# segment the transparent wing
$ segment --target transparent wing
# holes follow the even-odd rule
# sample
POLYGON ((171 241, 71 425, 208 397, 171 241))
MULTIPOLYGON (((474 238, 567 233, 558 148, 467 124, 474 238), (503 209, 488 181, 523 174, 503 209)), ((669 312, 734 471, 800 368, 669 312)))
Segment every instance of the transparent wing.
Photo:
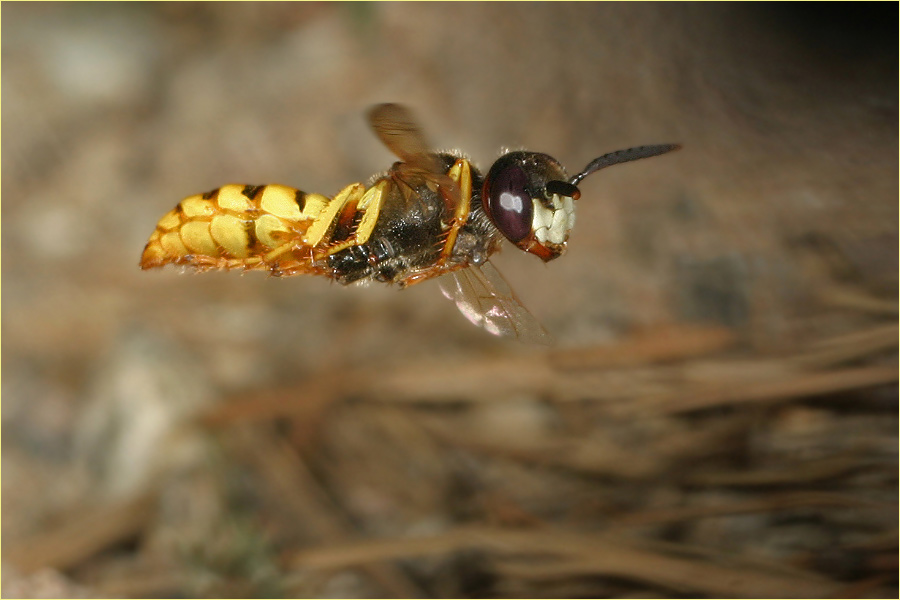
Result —
POLYGON ((458 308, 469 321, 495 335, 513 337, 520 341, 548 345, 552 344, 552 338, 536 318, 524 306, 515 295, 507 282, 491 262, 487 261, 482 265, 456 270, 438 279, 443 295, 455 302, 458 308))

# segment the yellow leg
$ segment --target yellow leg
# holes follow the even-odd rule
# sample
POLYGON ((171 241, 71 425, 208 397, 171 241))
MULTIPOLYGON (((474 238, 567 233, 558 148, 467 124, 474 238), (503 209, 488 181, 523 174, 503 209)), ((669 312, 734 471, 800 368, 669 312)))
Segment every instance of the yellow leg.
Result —
POLYGON ((334 224, 343 207, 346 203, 358 201, 362 198, 365 191, 365 186, 359 183, 354 183, 341 190, 320 212, 313 223, 307 230, 303 238, 304 244, 313 247, 317 246, 323 241, 334 224))
POLYGON ((459 198, 452 218, 448 225, 449 226, 439 260, 438 265, 444 265, 451 255, 459 230, 465 223, 470 212, 472 189, 471 169, 468 161, 460 158, 446 174, 457 184, 459 191, 459 198))
POLYGON ((455 206, 446 232, 443 237, 441 252, 434 266, 414 272, 398 282, 401 287, 406 287, 470 266, 464 263, 448 263, 460 229, 466 222, 471 208, 472 186, 471 168, 468 161, 460 158, 446 174, 455 183, 459 190, 459 200, 454 202, 455 206))
MULTIPOLYGON (((362 214, 354 235, 339 243, 329 246, 327 254, 331 255, 352 246, 365 244, 369 239, 376 225, 383 201, 390 184, 389 180, 383 179, 364 192, 357 204, 353 204, 355 208, 354 212, 361 210, 362 214)), ((348 206, 357 199, 352 193, 344 202, 344 206, 348 206)))

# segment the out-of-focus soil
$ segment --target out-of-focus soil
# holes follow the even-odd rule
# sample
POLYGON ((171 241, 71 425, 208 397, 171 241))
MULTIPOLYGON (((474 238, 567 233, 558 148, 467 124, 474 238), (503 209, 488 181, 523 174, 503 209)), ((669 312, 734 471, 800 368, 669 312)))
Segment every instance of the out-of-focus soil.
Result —
POLYGON ((2 10, 3 597, 187 596, 307 597, 635 597, 640 596, 897 597, 898 81, 894 5, 574 3, 263 3, 65 4, 13 3, 2 10), (436 148, 459 148, 485 169, 503 147, 546 151, 574 171, 604 152, 645 144, 679 142, 681 152, 613 168, 585 180, 568 254, 547 266, 509 246, 494 262, 558 343, 548 350, 495 338, 465 321, 432 282, 401 291, 386 286, 344 287, 320 278, 138 270, 137 259, 158 218, 184 197, 231 182, 280 183, 327 195, 388 168, 394 159, 366 127, 365 108, 387 100, 412 107, 436 148))

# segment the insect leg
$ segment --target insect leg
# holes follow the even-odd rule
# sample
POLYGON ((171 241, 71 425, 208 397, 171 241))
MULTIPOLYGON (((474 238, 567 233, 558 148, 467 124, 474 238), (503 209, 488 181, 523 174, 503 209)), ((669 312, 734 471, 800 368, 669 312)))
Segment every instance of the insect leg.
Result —
POLYGON ((454 182, 459 193, 454 209, 453 216, 449 223, 449 226, 439 260, 437 265, 445 265, 451 254, 460 228, 465 224, 470 210, 472 190, 472 181, 470 164, 467 160, 459 159, 447 173, 448 177, 454 182))
POLYGON ((303 274, 324 274, 328 272, 324 262, 325 256, 330 252, 329 239, 345 207, 350 206, 355 208, 365 192, 365 186, 357 182, 347 186, 331 199, 313 216, 313 220, 300 239, 292 238, 268 251, 261 259, 273 276, 289 276, 303 274))
POLYGON ((383 201, 389 189, 390 179, 381 179, 361 195, 351 194, 345 202, 340 214, 339 220, 348 215, 350 221, 355 220, 357 213, 362 213, 354 233, 343 239, 334 239, 326 254, 331 255, 352 246, 365 244, 369 239, 376 225, 383 201))
POLYGON ((341 211, 346 203, 356 203, 364 196, 365 186, 359 182, 347 186, 334 196, 315 218, 303 237, 304 244, 313 247, 321 245, 332 230, 341 211))
POLYGON ((422 269, 412 272, 396 282, 402 289, 418 283, 456 271, 460 269, 469 268, 469 264, 463 262, 457 263, 444 263, 430 268, 422 269))

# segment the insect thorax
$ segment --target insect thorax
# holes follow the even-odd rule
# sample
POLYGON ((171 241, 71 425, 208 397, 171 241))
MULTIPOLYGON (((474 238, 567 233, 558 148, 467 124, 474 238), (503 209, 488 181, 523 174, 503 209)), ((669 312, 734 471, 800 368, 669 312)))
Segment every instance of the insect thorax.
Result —
MULTIPOLYGON (((383 208, 368 242, 347 248, 328 257, 328 266, 335 280, 345 284, 372 278, 384 282, 397 282, 416 271, 429 268, 436 263, 442 250, 450 218, 441 195, 424 184, 420 184, 406 197, 396 184, 383 208)), ((451 263, 469 265, 482 263, 499 245, 502 237, 483 212, 480 196, 483 177, 474 166, 470 165, 472 177, 471 209, 465 224, 461 227, 449 259, 451 263)), ((460 157, 447 153, 438 154, 446 173, 460 157)))

